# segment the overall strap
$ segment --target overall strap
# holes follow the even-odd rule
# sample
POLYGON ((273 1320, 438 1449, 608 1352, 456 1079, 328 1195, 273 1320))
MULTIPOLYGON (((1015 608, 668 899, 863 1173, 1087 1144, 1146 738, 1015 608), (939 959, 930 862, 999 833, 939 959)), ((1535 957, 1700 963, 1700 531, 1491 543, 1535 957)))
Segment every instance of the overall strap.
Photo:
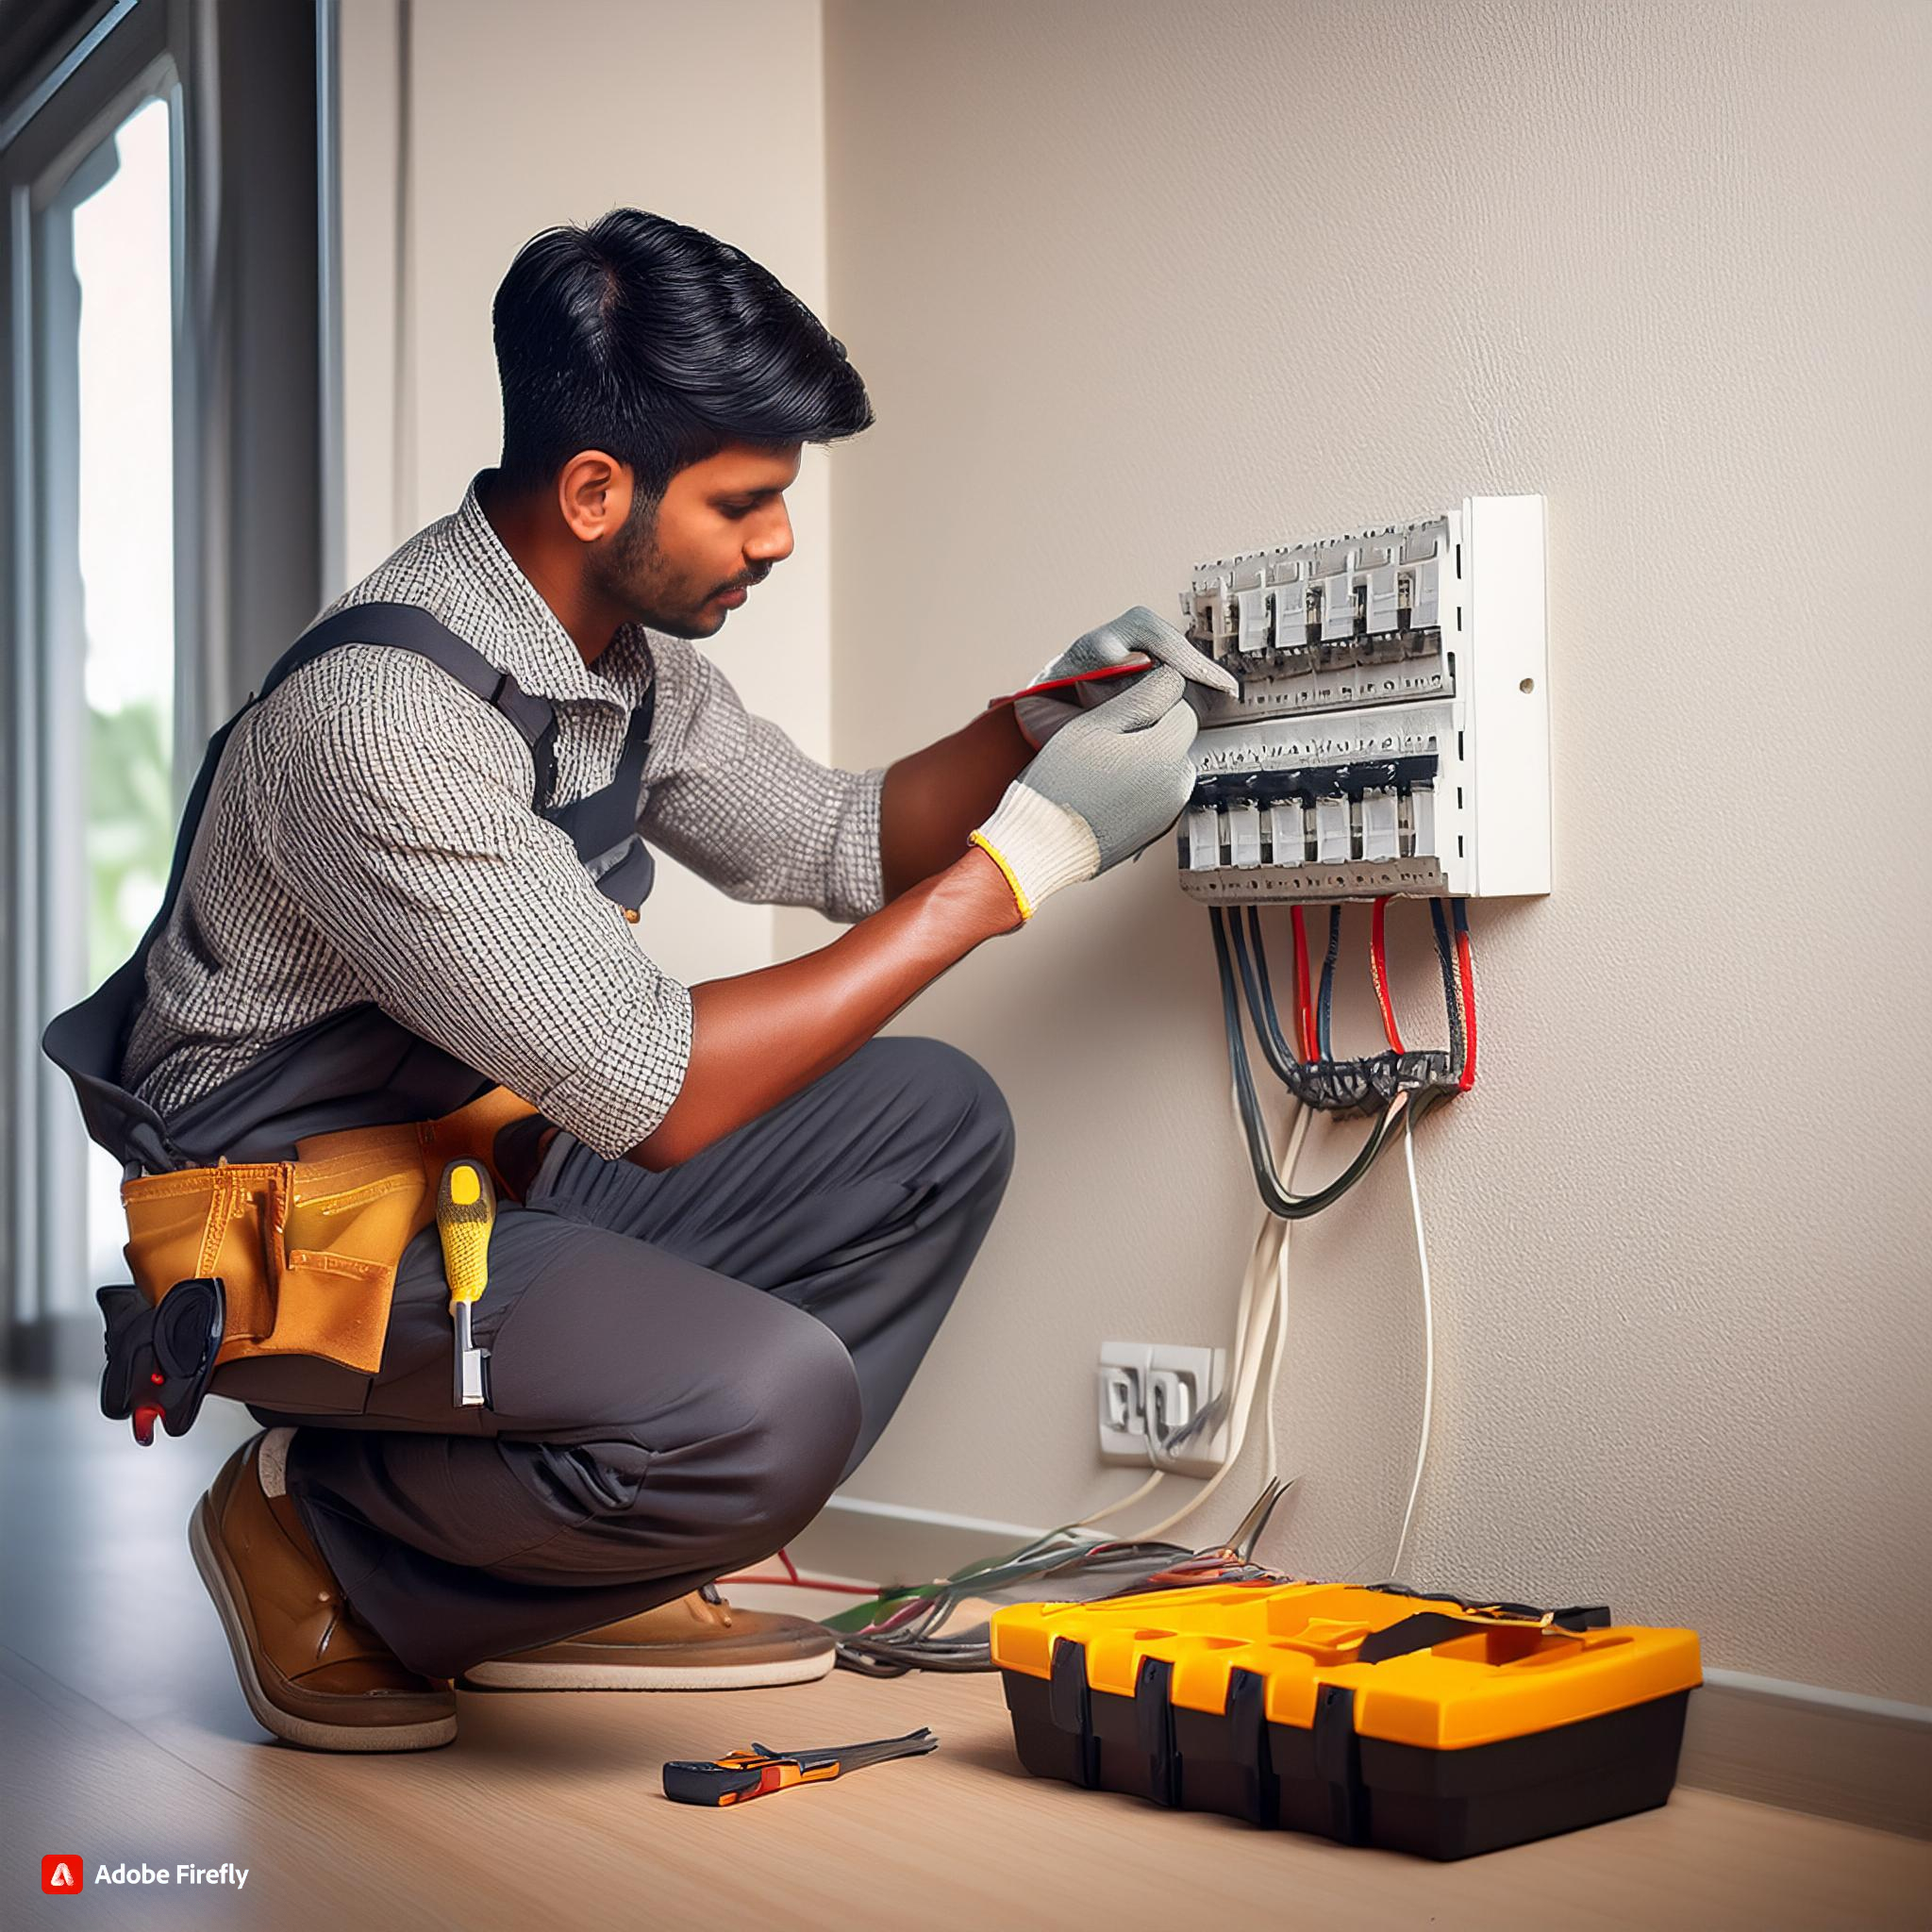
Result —
POLYGON ((557 721, 554 708, 546 699, 525 692, 511 675, 491 665, 475 647, 419 606, 388 602, 368 602, 348 607, 311 627, 273 666, 258 688, 258 700, 265 698, 277 685, 331 649, 349 642, 375 643, 413 652, 435 662, 482 700, 500 711, 519 731, 532 754, 535 769, 534 804, 540 810, 554 790, 557 721))

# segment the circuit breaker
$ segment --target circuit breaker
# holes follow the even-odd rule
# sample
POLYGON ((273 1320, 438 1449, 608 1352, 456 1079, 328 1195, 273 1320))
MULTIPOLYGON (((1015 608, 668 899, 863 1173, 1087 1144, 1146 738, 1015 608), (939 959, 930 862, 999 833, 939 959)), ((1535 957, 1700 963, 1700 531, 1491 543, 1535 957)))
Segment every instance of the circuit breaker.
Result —
POLYGON ((1194 897, 1211 901, 1323 901, 1400 895, 1469 897, 1545 894, 1552 886, 1545 580, 1545 505, 1541 495, 1468 497, 1457 509, 1414 523, 1253 552, 1199 565, 1180 602, 1189 636, 1240 679, 1239 696, 1205 693, 1193 756, 1199 782, 1178 826, 1182 886, 1194 897))

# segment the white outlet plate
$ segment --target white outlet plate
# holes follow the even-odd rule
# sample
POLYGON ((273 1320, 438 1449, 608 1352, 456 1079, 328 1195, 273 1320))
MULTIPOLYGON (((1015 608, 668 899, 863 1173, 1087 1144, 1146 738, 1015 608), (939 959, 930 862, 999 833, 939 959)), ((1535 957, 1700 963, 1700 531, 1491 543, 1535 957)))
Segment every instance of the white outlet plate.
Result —
POLYGON ((1226 1418, 1190 1436, 1180 1452, 1162 1461, 1154 1455, 1146 1420, 1150 1403, 1156 1399, 1185 1404, 1189 1415, 1224 1396, 1227 1377, 1226 1351, 1215 1348, 1107 1341, 1102 1345, 1096 1375, 1096 1407, 1102 1460, 1158 1466, 1179 1474, 1211 1475, 1224 1461, 1230 1434, 1226 1418))
POLYGON ((1102 1460, 1145 1465, 1149 1459, 1144 1420, 1147 1379, 1152 1351, 1149 1344, 1111 1341, 1103 1343, 1096 1377, 1096 1401, 1102 1460), (1123 1405, 1125 1412, 1123 1426, 1113 1419, 1123 1405), (1124 1405, 1120 1404, 1116 1391, 1124 1391, 1124 1405))
MULTIPOLYGON (((1174 1345, 1153 1345, 1147 1374, 1147 1400, 1150 1409, 1169 1391, 1178 1391, 1190 1418, 1225 1394, 1227 1373, 1225 1349, 1174 1345)), ((1149 1458, 1158 1467, 1180 1474, 1201 1476, 1213 1474, 1225 1461, 1230 1433, 1226 1416, 1193 1433, 1179 1451, 1163 1458, 1155 1448, 1151 1434, 1147 1438, 1149 1458)))

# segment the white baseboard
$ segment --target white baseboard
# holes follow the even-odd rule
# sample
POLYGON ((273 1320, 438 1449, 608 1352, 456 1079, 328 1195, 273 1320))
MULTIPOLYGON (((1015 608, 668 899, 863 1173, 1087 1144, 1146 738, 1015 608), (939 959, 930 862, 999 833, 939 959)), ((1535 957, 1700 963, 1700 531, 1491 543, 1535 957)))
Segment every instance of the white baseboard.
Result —
MULTIPOLYGON (((1901 1833, 1932 1839, 1932 1708, 1723 1669, 1708 1669, 1704 1687, 1691 1699, 1678 1777, 1684 1783, 1788 1808, 1849 1820, 1901 1833)), ((1025 1543, 1045 1532, 1026 1525, 837 1495, 790 1549, 802 1567, 820 1574, 886 1584, 926 1581, 1025 1543)))

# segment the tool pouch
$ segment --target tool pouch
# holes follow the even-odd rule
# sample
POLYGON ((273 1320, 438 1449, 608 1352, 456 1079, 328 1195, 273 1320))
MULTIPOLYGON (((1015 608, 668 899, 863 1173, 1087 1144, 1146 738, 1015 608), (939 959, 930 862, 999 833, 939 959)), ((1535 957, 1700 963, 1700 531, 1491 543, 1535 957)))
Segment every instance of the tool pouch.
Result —
MULTIPOLYGON (((296 1141, 294 1161, 219 1164, 131 1178, 121 1189, 130 1236, 124 1250, 136 1290, 157 1312, 182 1289, 218 1280, 222 1291, 220 1341, 207 1369, 257 1356, 310 1356, 367 1375, 379 1370, 398 1265, 412 1237, 434 1220, 437 1185, 447 1161, 463 1156, 481 1161, 503 1197, 515 1199, 492 1163, 493 1141, 501 1127, 537 1109, 500 1087, 440 1120, 318 1134, 296 1141)), ((114 1318, 104 1299, 112 1363, 114 1318)))

